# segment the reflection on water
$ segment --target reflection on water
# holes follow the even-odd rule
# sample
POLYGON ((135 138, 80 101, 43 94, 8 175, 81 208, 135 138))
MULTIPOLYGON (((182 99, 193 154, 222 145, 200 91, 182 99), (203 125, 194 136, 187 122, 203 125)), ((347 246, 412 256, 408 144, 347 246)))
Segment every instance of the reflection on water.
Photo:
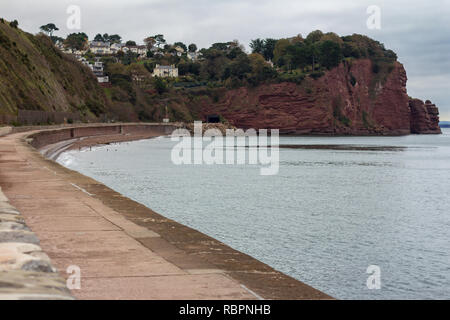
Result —
POLYGON ((280 148, 297 149, 321 150, 341 150, 346 151, 344 150, 351 151, 405 151, 407 147, 385 146, 375 146, 353 145, 324 145, 326 144, 320 145, 302 145, 287 144, 283 145, 280 145, 280 148))
POLYGON ((450 209, 450 131, 445 131, 441 136, 371 137, 280 137, 280 145, 301 146, 301 148, 280 148, 280 170, 277 176, 259 176, 259 167, 246 165, 196 166, 175 166, 170 161, 170 152, 174 143, 164 138, 107 146, 81 152, 76 151, 63 154, 57 161, 98 180, 170 218, 207 234, 337 298, 349 299, 450 298, 450 209), (366 286, 368 265, 380 265, 382 286, 381 290, 368 290, 366 286))
POLYGON ((310 166, 314 167, 321 166, 335 166, 339 167, 360 166, 370 166, 381 167, 393 166, 398 165, 390 162, 370 162, 348 161, 326 161, 322 162, 318 161, 319 162, 297 161, 280 161, 280 165, 285 166, 294 166, 301 167, 310 166))

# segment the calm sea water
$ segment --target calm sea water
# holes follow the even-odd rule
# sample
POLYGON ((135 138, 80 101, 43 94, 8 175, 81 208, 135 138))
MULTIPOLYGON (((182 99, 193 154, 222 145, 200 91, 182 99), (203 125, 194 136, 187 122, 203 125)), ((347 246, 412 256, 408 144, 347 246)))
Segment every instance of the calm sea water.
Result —
POLYGON ((350 148, 280 149, 280 172, 274 176, 260 176, 258 165, 175 166, 170 160, 170 152, 175 143, 167 137, 92 148, 88 150, 66 152, 59 157, 58 162, 70 168, 92 177, 131 198, 166 216, 211 236, 337 298, 344 299, 450 299, 450 132, 447 128, 443 135, 435 136, 376 137, 280 137, 280 144, 343 146, 386 146, 405 147, 397 149, 350 148), (368 290, 366 283, 368 276, 366 272, 369 264, 381 267, 381 290, 368 290))

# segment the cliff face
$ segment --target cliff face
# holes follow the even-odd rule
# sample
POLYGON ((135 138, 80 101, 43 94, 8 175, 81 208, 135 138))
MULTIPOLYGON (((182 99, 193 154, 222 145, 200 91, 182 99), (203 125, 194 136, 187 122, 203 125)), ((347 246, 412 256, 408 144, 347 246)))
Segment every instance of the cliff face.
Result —
POLYGON ((437 107, 428 100, 424 104, 424 102, 418 99, 411 99, 409 103, 411 114, 410 118, 411 122, 411 133, 420 134, 432 134, 441 133, 441 130, 439 126, 439 112, 437 107))
POLYGON ((406 89, 407 76, 402 64, 396 62, 390 65, 376 66, 369 60, 357 60, 350 63, 343 63, 338 67, 329 71, 317 81, 307 77, 300 85, 293 83, 285 83, 265 85, 254 88, 242 88, 226 91, 216 104, 209 101, 200 102, 199 113, 203 119, 212 114, 220 115, 237 127, 279 129, 283 133, 303 134, 398 135, 414 133, 440 133, 438 122, 438 111, 435 105, 419 103, 415 100, 410 101, 406 89))

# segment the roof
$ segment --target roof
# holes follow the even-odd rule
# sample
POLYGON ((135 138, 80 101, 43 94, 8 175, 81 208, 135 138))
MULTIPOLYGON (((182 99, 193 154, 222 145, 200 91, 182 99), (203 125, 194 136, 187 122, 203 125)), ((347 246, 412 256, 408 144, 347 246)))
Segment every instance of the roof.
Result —
POLYGON ((166 70, 171 69, 177 69, 175 67, 171 66, 158 66, 154 68, 157 69, 168 69, 166 70))
POLYGON ((110 47, 110 43, 109 42, 93 41, 90 43, 90 47, 108 47, 108 48, 110 47))

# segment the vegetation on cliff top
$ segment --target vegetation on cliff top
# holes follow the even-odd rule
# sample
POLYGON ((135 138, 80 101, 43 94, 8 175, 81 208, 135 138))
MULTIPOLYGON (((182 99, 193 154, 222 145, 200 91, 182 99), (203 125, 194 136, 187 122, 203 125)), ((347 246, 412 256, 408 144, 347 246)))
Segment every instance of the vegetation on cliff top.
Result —
MULTIPOLYGON (((236 40, 224 43, 215 43, 208 48, 200 50, 201 58, 196 61, 191 61, 185 56, 178 56, 172 52, 175 45, 169 45, 162 35, 147 38, 146 43, 159 46, 164 54, 154 55, 150 52, 146 59, 138 59, 137 55, 130 53, 119 55, 118 59, 111 57, 102 58, 106 65, 106 73, 110 77, 113 87, 108 89, 108 95, 113 104, 117 102, 128 105, 128 109, 120 109, 121 114, 135 110, 140 120, 161 120, 165 114, 165 106, 167 105, 171 119, 190 120, 196 116, 195 110, 191 108, 187 110, 178 94, 188 95, 189 99, 206 100, 217 103, 225 90, 242 87, 254 87, 266 83, 292 82, 300 84, 307 78, 317 79, 324 75, 326 71, 335 67, 344 61, 349 62, 358 59, 370 59, 373 63, 374 83, 371 89, 375 88, 376 83, 385 79, 391 70, 398 56, 392 51, 387 49, 379 42, 358 34, 341 37, 333 33, 324 33, 315 30, 305 38, 299 35, 295 37, 283 39, 255 39, 250 44, 253 53, 247 54, 243 46, 236 40), (165 65, 177 65, 180 77, 173 79, 164 79, 152 78, 151 74, 156 64, 165 65), (146 80, 133 83, 133 78, 146 80)), ((193 52, 198 48, 192 43, 188 51, 193 52)), ((356 79, 351 75, 350 84, 356 86, 356 79)), ((177 46, 186 47, 183 43, 177 42, 177 46)), ((92 61, 95 56, 87 54, 92 61)))

